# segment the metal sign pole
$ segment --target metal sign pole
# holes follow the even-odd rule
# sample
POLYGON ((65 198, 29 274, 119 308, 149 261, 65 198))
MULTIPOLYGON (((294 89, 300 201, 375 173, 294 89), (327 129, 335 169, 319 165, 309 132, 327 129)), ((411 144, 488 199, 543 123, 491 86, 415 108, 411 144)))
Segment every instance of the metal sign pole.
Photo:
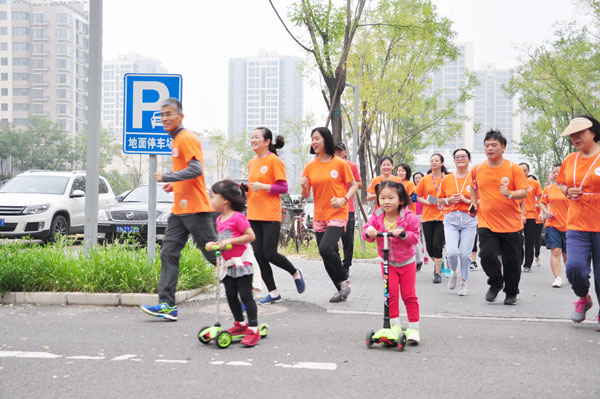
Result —
POLYGON ((148 204, 149 208, 148 216, 147 235, 148 265, 151 265, 156 255, 156 218, 157 196, 157 183, 154 175, 157 170, 157 155, 149 155, 149 173, 148 186, 149 194, 148 196, 149 200, 148 204))
POLYGON ((98 239, 98 227, 97 223, 98 213, 99 187, 100 131, 101 97, 102 55, 102 22, 103 0, 90 0, 90 17, 89 53, 89 87, 87 133, 86 176, 85 215, 84 226, 84 247, 87 252, 96 247, 98 239))

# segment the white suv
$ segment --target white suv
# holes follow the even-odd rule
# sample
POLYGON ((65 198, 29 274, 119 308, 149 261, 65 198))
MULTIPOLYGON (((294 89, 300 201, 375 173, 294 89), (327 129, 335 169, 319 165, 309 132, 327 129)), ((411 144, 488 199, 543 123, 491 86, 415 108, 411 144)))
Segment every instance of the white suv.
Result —
MULTIPOLYGON (((40 239, 47 242, 55 240, 57 234, 63 235, 68 234, 82 233, 84 229, 85 213, 85 171, 64 172, 52 171, 28 171, 18 175, 4 184, 0 189, 0 237, 9 238, 15 238, 27 236, 40 239)), ((116 203, 116 198, 106 179, 100 177, 99 184, 99 209, 103 209, 116 203)))

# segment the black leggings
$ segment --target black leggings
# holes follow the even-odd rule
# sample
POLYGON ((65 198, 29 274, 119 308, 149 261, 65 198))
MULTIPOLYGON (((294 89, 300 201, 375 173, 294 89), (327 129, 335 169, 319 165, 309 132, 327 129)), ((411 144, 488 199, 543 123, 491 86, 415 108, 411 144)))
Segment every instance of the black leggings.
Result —
POLYGON ((257 316, 257 306, 252 295, 252 282, 253 274, 235 278, 228 276, 226 276, 223 280, 228 303, 234 317, 235 321, 242 322, 244 321, 243 311, 238 297, 238 293, 241 298, 246 308, 249 326, 254 327, 258 327, 257 316))
POLYGON ((257 221, 251 220, 250 224, 255 234, 255 240, 251 243, 255 257, 260 267, 262 278, 268 290, 273 291, 277 289, 270 264, 271 263, 293 275, 298 271, 287 258, 276 251, 278 247, 281 223, 272 221, 257 221))
POLYGON ((445 242, 444 230, 442 221, 428 221, 422 223, 422 226, 426 244, 428 254, 433 258, 442 258, 443 254, 443 249, 445 242))
POLYGON ((330 226, 326 228, 325 232, 315 232, 316 236, 319 252, 323 260, 325 268, 330 278, 339 292, 340 289, 340 283, 348 279, 348 275, 342 264, 338 248, 338 242, 344 232, 344 227, 338 227, 330 226))

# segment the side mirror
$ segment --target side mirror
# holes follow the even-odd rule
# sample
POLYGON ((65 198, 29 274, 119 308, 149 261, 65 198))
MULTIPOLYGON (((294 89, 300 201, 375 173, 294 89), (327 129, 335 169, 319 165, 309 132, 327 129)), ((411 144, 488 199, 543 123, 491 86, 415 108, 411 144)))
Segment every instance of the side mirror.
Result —
POLYGON ((75 190, 71 193, 70 197, 72 198, 85 197, 85 192, 81 190, 75 190))
POLYGON ((125 196, 123 195, 118 195, 120 196, 116 196, 117 203, 118 202, 122 202, 125 196))

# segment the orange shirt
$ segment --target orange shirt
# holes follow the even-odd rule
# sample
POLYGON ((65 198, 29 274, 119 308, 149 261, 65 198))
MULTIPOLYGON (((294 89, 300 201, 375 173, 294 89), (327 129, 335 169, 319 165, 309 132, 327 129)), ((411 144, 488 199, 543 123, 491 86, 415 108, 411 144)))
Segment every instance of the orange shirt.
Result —
MULTIPOLYGON (((437 192, 440 187, 444 175, 434 179, 430 173, 421 179, 414 192, 420 197, 426 199, 430 195, 437 198, 437 192)), ((436 204, 432 205, 427 205, 423 204, 422 222, 439 220, 443 222, 444 216, 436 204)))
POLYGON ((527 191, 528 191, 527 196, 525 199, 525 215, 526 219, 538 219, 538 210, 535 206, 537 203, 539 198, 542 194, 542 188, 539 182, 531 177, 527 179, 528 186, 527 191))
MULTIPOLYGON (((191 179, 181 181, 173 182, 174 202, 172 209, 172 214, 189 214, 201 212, 212 212, 212 209, 206 187, 203 174, 199 176, 191 179)), ((172 141, 173 172, 177 172, 186 168, 193 158, 202 163, 204 169, 203 154, 199 139, 191 131, 184 129, 179 132, 172 141)))
POLYGON ((328 221, 336 219, 344 220, 348 220, 348 203, 337 209, 330 204, 333 197, 341 198, 345 196, 347 192, 346 185, 355 181, 355 179, 348 163, 340 157, 334 156, 329 162, 323 162, 317 157, 306 165, 302 175, 307 177, 309 183, 313 190, 314 204, 314 221, 328 221))
MULTIPOLYGON (((416 186, 415 185, 412 181, 408 180, 402 182, 405 188, 410 199, 415 190, 416 186)), ((411 200, 411 201, 408 207, 416 216, 416 203, 411 200)))
POLYGON ((600 232, 600 159, 596 156, 585 158, 584 159, 579 152, 569 154, 562 163, 557 182, 560 184, 565 184, 569 187, 574 187, 581 188, 584 194, 576 200, 569 200, 569 204, 567 216, 567 230, 572 230, 592 232, 600 232))
MULTIPOLYGON (((383 175, 379 175, 371 180, 371 181, 368 188, 367 187, 367 192, 374 194, 376 194, 376 186, 382 182, 383 181, 384 181, 383 175)), ((394 181, 398 183, 402 183, 401 179, 394 175, 390 175, 390 179, 386 179, 389 181, 389 180, 394 181)), ((375 203, 375 210, 379 208, 376 198, 375 203)))
MULTIPOLYGON (((281 221, 281 202, 279 194, 273 194, 267 191, 255 191, 249 190, 247 204, 247 219, 251 220, 266 221, 281 221)), ((263 158, 254 158, 248 162, 248 183, 258 182, 271 185, 281 180, 287 181, 284 164, 275 153, 270 153, 263 158)))
POLYGON ((524 227, 521 218, 522 213, 520 206, 520 201, 504 197, 501 193, 500 188, 503 184, 507 186, 510 191, 528 188, 526 176, 518 164, 505 160, 499 167, 491 167, 487 165, 487 161, 482 162, 471 169, 472 184, 478 191, 480 201, 478 211, 478 227, 483 228, 487 228, 496 233, 507 233, 521 231, 524 227))
POLYGON ((546 227, 553 227, 562 232, 565 232, 567 228, 567 224, 566 224, 569 205, 569 201, 556 184, 551 184, 544 189, 542 194, 541 203, 545 204, 548 209, 554 216, 554 217, 546 219, 546 227))
MULTIPOLYGON (((470 200, 471 181, 472 182, 470 173, 467 173, 467 175, 457 179, 456 174, 452 174, 444 176, 436 196, 439 198, 448 198, 456 194, 461 194, 470 200)), ((442 212, 445 214, 455 211, 459 211, 467 213, 471 203, 460 202, 456 204, 450 204, 444 207, 442 212)))

